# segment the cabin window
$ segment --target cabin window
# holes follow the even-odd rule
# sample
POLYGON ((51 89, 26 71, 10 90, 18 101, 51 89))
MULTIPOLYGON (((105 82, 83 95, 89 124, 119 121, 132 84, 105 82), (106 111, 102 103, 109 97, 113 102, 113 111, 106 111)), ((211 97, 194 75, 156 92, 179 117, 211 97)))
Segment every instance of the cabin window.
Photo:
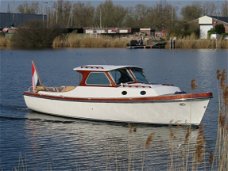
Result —
POLYGON ((132 68, 131 70, 133 73, 137 81, 137 82, 142 83, 148 83, 148 82, 143 73, 143 70, 139 68, 132 68))
POLYGON ((127 70, 125 69, 117 69, 119 70, 114 70, 110 72, 116 84, 127 83, 132 82, 133 80, 130 76, 127 70))
POLYGON ((106 73, 100 72, 93 72, 91 73, 90 73, 86 81, 86 84, 89 85, 109 85, 110 83, 108 79, 105 74, 106 73))

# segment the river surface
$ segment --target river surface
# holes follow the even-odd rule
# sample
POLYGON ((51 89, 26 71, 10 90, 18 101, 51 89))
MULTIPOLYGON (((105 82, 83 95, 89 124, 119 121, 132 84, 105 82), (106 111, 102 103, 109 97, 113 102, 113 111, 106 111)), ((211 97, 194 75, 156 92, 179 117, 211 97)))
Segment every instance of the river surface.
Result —
POLYGON ((218 92, 216 74, 217 69, 224 69, 228 70, 228 50, 166 50, 144 49, 139 50, 119 49, 64 49, 52 50, 47 50, 1 50, 0 59, 0 170, 33 170, 37 171, 42 170, 166 170, 171 167, 176 168, 185 168, 180 155, 187 151, 189 156, 193 155, 199 129, 192 128, 188 144, 183 144, 186 140, 187 128, 183 127, 176 127, 145 125, 132 125, 116 123, 97 122, 63 118, 51 116, 30 111, 26 107, 22 95, 31 85, 31 61, 34 60, 37 66, 42 82, 47 86, 73 85, 77 84, 80 80, 72 69, 80 65, 93 64, 136 65, 143 67, 148 80, 153 83, 169 83, 177 85, 184 91, 189 92, 212 91, 214 96, 210 103, 203 119, 202 124, 205 136, 205 161, 197 167, 204 170, 208 166, 207 155, 214 150, 216 138, 218 107, 218 92), (190 82, 194 79, 197 81, 198 86, 196 90, 191 90, 190 82), (151 141, 147 141, 148 136, 151 141))

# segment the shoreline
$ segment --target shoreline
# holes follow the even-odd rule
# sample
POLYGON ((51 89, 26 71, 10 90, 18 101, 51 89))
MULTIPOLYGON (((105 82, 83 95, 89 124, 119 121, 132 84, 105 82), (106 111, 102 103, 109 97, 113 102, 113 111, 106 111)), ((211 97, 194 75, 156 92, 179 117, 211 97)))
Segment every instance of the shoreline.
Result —
MULTIPOLYGON (((0 49, 50 49, 71 48, 127 48, 127 43, 129 43, 132 38, 133 37, 118 37, 98 36, 84 35, 72 34, 68 34, 66 35, 62 35, 55 37, 52 43, 51 47, 35 48, 15 48, 13 45, 12 39, 1 36, 0 37, 0 49)), ((189 37, 185 37, 187 38, 177 39, 175 41, 175 48, 173 49, 228 49, 228 40, 221 39, 217 40, 205 39, 197 39, 189 37)), ((171 49, 170 47, 171 45, 170 40, 163 40, 167 43, 166 44, 164 49, 171 49)))

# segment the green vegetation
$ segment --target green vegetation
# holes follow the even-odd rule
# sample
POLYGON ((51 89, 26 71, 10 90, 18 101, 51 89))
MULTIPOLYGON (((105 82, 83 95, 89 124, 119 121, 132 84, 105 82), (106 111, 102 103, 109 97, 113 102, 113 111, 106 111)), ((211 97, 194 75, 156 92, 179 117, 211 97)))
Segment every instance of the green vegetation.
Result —
POLYGON ((211 34, 219 34, 223 35, 225 32, 225 28, 223 24, 219 24, 217 25, 213 28, 208 31, 208 36, 210 37, 211 34))

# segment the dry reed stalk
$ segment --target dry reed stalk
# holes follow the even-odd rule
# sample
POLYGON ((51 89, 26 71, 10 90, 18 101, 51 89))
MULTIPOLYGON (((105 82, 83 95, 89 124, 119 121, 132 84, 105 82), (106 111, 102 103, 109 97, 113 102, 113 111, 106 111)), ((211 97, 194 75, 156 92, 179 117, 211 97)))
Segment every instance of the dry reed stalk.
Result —
POLYGON ((219 171, 224 171, 228 169, 227 162, 228 164, 228 147, 227 143, 228 139, 228 130, 227 132, 228 123, 227 119, 228 119, 227 105, 228 91, 228 87, 226 84, 226 71, 224 70, 217 70, 217 78, 220 82, 219 97, 221 103, 219 103, 219 107, 218 124, 218 128, 216 144, 215 149, 216 154, 216 158, 214 159, 213 160, 212 168, 213 170, 214 162, 216 161, 215 165, 219 171))
POLYGON ((105 48, 110 47, 117 48, 126 47, 126 45, 129 41, 129 39, 125 38, 114 38, 106 36, 100 36, 102 35, 97 36, 91 35, 84 35, 72 33, 69 34, 65 36, 57 36, 53 42, 53 46, 54 48, 58 47, 62 47, 81 48, 105 48))
POLYGON ((147 138, 146 142, 145 143, 145 148, 148 149, 150 145, 153 140, 154 134, 156 133, 150 133, 147 138))
POLYGON ((223 128, 223 134, 221 135, 222 139, 222 141, 220 145, 221 151, 220 155, 218 157, 218 170, 221 171, 227 171, 228 169, 228 135, 227 128, 223 128))
POLYGON ((224 87, 223 95, 225 106, 228 106, 228 85, 224 87))
POLYGON ((220 85, 223 90, 225 86, 226 74, 225 68, 221 73, 220 81, 220 85))
POLYGON ((225 115, 222 113, 220 113, 219 116, 219 126, 220 128, 224 128, 225 126, 225 115))
POLYGON ((22 156, 22 154, 20 154, 18 164, 18 166, 14 168, 14 170, 18 170, 27 171, 28 170, 25 157, 22 156))
POLYGON ((65 36, 58 36, 53 40, 52 47, 55 48, 62 48, 66 46, 66 40, 65 36))
POLYGON ((205 146, 205 142, 204 131, 202 126, 199 127, 199 132, 197 138, 196 147, 195 154, 195 158, 196 164, 202 163, 204 158, 205 146))
POLYGON ((221 43, 221 48, 226 49, 228 48, 228 41, 226 40, 222 40, 221 43))
POLYGON ((218 68, 216 72, 217 80, 220 80, 221 78, 221 72, 218 68))
POLYGON ((209 163, 212 168, 212 166, 214 160, 214 156, 213 152, 210 152, 209 157, 209 163))
POLYGON ((173 157, 174 159, 174 155, 173 151, 174 153, 173 147, 174 149, 173 142, 175 138, 176 138, 173 131, 171 127, 169 129, 170 133, 169 131, 169 154, 170 158, 169 165, 169 169, 167 170, 174 170, 174 160, 173 157))
POLYGON ((5 36, 0 36, 0 47, 10 47, 10 40, 4 37, 5 36))
POLYGON ((137 128, 133 126, 133 125, 129 123, 129 125, 128 123, 129 133, 136 132, 137 132, 137 128))
POLYGON ((127 132, 132 133, 132 127, 133 127, 129 122, 128 125, 128 129, 129 131, 127 132))
POLYGON ((78 40, 74 34, 68 34, 66 37, 64 44, 64 45, 72 48, 73 47, 77 47, 78 45, 78 40))
MULTIPOLYGON (((193 35, 194 36, 189 36, 179 39, 176 40, 176 48, 191 49, 215 49, 216 47, 216 42, 215 40, 205 39, 198 39, 193 35)), ((228 41, 219 39, 221 40, 217 40, 217 48, 222 48, 227 49, 228 47, 228 41)))
POLYGON ((170 130, 169 136, 170 140, 174 140, 176 138, 174 133, 171 127, 170 130))
POLYGON ((145 155, 145 151, 146 153, 145 149, 148 149, 152 142, 154 137, 155 133, 150 133, 148 136, 144 146, 144 148, 142 152, 142 163, 141 170, 143 171, 144 169, 145 155))
POLYGON ((191 89, 193 90, 197 88, 197 85, 196 80, 192 79, 194 80, 191 80, 191 89))
POLYGON ((189 156, 189 152, 190 154, 189 149, 189 140, 191 133, 191 126, 187 128, 185 136, 184 142, 187 146, 187 150, 188 151, 184 150, 184 157, 183 161, 184 159, 183 163, 184 165, 182 166, 186 169, 184 170, 188 170, 188 168, 189 160, 188 162, 189 156))
POLYGON ((184 143, 187 144, 189 142, 189 138, 191 134, 191 127, 188 127, 185 135, 185 139, 184 143))

